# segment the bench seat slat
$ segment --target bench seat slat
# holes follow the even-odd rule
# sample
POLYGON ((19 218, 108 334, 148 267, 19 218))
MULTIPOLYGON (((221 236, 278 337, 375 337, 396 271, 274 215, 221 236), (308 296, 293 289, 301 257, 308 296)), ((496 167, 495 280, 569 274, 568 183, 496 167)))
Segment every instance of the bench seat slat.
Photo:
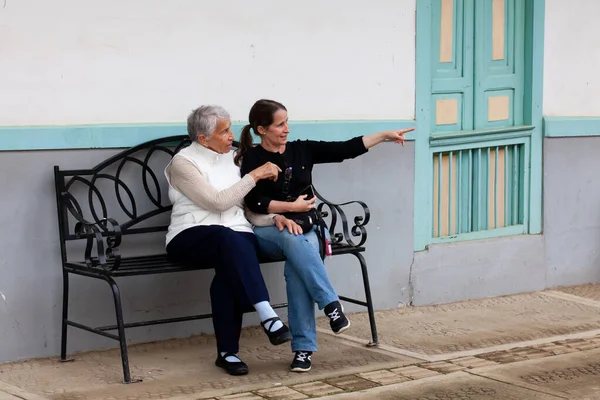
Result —
MULTIPOLYGON (((94 266, 90 268, 83 262, 68 262, 67 266, 74 270, 83 269, 89 272, 96 272, 104 275, 117 276, 139 274, 153 274, 173 272, 212 269, 214 266, 205 265, 194 267, 187 266, 171 261, 166 254, 154 254, 156 255, 125 257, 121 259, 119 267, 115 270, 110 270, 115 261, 109 260, 106 269, 98 265, 98 260, 94 259, 94 266)), ((346 245, 334 245, 332 248, 333 255, 350 254, 350 253, 363 252, 365 248, 346 245)), ((271 259, 263 257, 259 257, 260 263, 268 263, 285 261, 285 258, 277 259, 271 259)))

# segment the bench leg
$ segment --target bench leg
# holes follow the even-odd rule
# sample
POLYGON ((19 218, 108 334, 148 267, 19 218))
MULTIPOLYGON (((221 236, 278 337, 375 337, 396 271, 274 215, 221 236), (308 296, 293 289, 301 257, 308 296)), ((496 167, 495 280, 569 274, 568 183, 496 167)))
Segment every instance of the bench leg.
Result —
POLYGON ((375 317, 372 298, 371 293, 366 261, 362 254, 358 253, 353 253, 358 259, 360 263, 362 274, 364 287, 367 306, 370 325, 372 337, 372 341, 367 346, 378 346, 378 338, 375 317))
POLYGON ((112 290, 115 306, 117 325, 120 347, 124 380, 125 384, 132 383, 131 379, 128 356, 127 347, 121 301, 120 292, 117 284, 112 278, 108 277, 105 278, 112 290))
POLYGON ((68 313, 69 291, 69 273, 63 269, 63 296, 62 319, 61 346, 61 352, 60 361, 67 361, 67 335, 68 327, 67 323, 68 319, 68 313))

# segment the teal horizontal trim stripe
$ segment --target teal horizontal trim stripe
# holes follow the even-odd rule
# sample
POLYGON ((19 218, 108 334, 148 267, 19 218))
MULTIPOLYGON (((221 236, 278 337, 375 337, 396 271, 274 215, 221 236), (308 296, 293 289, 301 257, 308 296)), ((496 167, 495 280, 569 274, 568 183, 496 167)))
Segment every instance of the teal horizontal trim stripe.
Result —
MULTIPOLYGON (((186 124, 173 123, 175 124, 117 124, 95 125, 51 126, 8 127, 0 127, 0 151, 71 149, 106 148, 121 148, 130 147, 151 140, 168 136, 186 134, 186 124)), ((350 120, 346 121, 324 121, 290 122, 290 140, 299 139, 324 140, 330 141, 341 140, 346 140, 356 136, 387 130, 412 128, 416 126, 414 120, 350 120)), ((240 122, 234 122, 232 128, 237 138, 244 124, 240 122)), ((414 140, 414 131, 407 135, 407 140, 414 140)))
POLYGON ((549 116, 544 118, 544 137, 577 137, 600 136, 600 117, 571 117, 549 116))

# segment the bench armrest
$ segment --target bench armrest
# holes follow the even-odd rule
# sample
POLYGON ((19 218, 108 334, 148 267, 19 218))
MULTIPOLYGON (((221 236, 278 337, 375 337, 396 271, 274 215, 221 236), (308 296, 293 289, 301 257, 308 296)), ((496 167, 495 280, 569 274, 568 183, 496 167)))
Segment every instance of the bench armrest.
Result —
POLYGON ((69 212, 77 221, 74 228, 74 233, 77 238, 83 239, 87 239, 85 251, 85 262, 88 267, 94 267, 99 265, 103 268, 111 270, 116 270, 119 266, 121 258, 119 247, 122 239, 122 234, 120 224, 113 218, 104 218, 100 219, 96 222, 87 221, 83 216, 80 207, 70 193, 66 192, 61 195, 62 202, 67 208, 69 212), (92 252, 95 244, 96 250, 96 257, 92 257, 92 252), (109 267, 108 260, 113 261, 109 267))
POLYGON ((363 201, 351 201, 338 204, 328 201, 315 190, 315 194, 320 201, 317 207, 318 212, 324 217, 328 217, 331 212, 331 221, 328 227, 333 245, 345 242, 349 245, 355 247, 360 247, 367 241, 367 232, 365 227, 368 223, 370 219, 370 212, 368 206, 363 201), (354 225, 350 226, 349 222, 343 207, 357 204, 363 212, 353 218, 354 225), (353 242, 353 238, 358 238, 358 243, 353 242), (338 226, 338 217, 341 222, 341 227, 338 226), (328 211, 324 209, 327 207, 328 211))

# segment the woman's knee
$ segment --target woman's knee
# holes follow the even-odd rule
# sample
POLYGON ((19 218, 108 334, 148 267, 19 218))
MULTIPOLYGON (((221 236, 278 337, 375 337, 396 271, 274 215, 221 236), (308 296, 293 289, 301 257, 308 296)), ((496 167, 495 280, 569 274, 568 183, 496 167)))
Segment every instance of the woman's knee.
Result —
POLYGON ((309 238, 304 235, 295 235, 287 233, 288 234, 284 236, 283 251, 287 258, 297 263, 300 262, 304 264, 310 260, 320 259, 318 242, 312 243, 310 242, 309 238))
POLYGON ((314 250, 318 252, 320 247, 319 242, 319 238, 315 232, 316 231, 311 231, 304 235, 307 242, 311 245, 314 250))
POLYGON ((280 232, 282 242, 284 246, 290 246, 296 248, 304 247, 308 242, 304 234, 295 235, 286 230, 280 232))
POLYGON ((220 225, 212 225, 211 228, 212 232, 211 232, 213 237, 222 240, 231 240, 235 238, 237 234, 238 233, 234 231, 230 228, 220 225))
POLYGON ((218 225, 214 225, 213 235, 210 242, 215 242, 219 245, 230 248, 252 246, 251 242, 243 237, 243 233, 235 231, 230 228, 218 225))
POLYGON ((246 259, 249 261, 256 257, 257 246, 256 239, 252 233, 243 233, 234 231, 229 228, 221 226, 215 226, 214 235, 211 239, 211 242, 217 247, 221 257, 230 258, 237 258, 246 259))
POLYGON ((282 253, 288 258, 296 259, 301 254, 312 252, 318 253, 318 242, 316 247, 310 244, 305 234, 295 235, 286 230, 280 231, 275 228, 275 231, 265 232, 260 232, 256 229, 255 232, 262 242, 266 241, 266 242, 271 243, 279 248, 282 253))

